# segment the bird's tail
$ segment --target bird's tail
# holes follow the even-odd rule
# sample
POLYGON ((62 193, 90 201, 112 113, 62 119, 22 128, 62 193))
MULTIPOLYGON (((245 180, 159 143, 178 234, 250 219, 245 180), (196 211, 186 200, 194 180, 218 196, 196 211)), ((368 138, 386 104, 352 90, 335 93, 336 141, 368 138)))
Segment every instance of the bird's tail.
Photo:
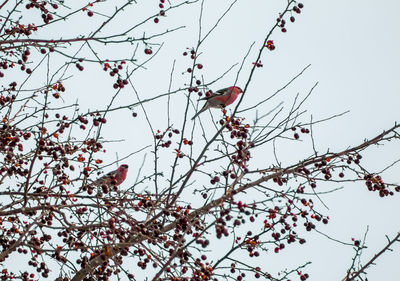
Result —
POLYGON ((206 103, 201 110, 200 110, 190 119, 193 120, 200 114, 205 111, 209 108, 207 105, 207 103, 206 103))

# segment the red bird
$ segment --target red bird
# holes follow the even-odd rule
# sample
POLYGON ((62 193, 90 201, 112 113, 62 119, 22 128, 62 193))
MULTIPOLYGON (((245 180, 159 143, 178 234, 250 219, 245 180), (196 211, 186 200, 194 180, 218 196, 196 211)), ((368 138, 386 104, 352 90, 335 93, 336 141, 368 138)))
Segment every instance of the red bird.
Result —
POLYGON ((124 164, 123 164, 116 170, 110 172, 104 175, 98 179, 94 181, 91 185, 101 186, 102 184, 118 186, 126 179, 128 169, 128 165, 124 164))
POLYGON ((239 94, 243 92, 241 88, 236 86, 233 86, 219 90, 211 95, 211 96, 200 99, 201 100, 206 100, 206 102, 200 111, 195 114, 192 119, 193 120, 200 114, 210 108, 223 108, 233 103, 237 98, 239 94))

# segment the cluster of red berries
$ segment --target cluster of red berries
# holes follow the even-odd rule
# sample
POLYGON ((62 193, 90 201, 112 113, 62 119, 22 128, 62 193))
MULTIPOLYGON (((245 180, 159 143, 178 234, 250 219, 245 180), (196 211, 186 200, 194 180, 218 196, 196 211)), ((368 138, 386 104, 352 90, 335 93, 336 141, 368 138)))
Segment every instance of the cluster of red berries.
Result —
POLYGON ((248 236, 251 238, 247 238, 245 241, 247 249, 247 250, 249 253, 249 257, 257 257, 261 254, 255 249, 259 246, 260 243, 258 234, 253 237, 251 237, 249 236, 252 236, 252 232, 248 230, 247 235, 248 236))
MULTIPOLYGON (((17 175, 24 177, 28 174, 28 170, 24 166, 28 164, 22 155, 14 151, 17 149, 21 152, 23 151, 22 137, 24 139, 28 138, 28 133, 25 133, 14 127, 6 124, 1 127, 0 140, 0 150, 3 155, 5 165, 0 170, 0 176, 5 172, 8 176, 17 175)), ((29 137, 31 135, 29 132, 29 137)))
MULTIPOLYGON (((154 136, 154 137, 157 141, 158 139, 157 146, 161 146, 163 148, 169 148, 172 143, 172 141, 170 140, 165 140, 166 137, 171 138, 173 137, 173 134, 180 134, 179 130, 177 129, 173 129, 172 127, 168 127, 164 132, 162 132, 159 130, 157 130, 157 132, 154 136)), ((178 156, 181 155, 183 156, 184 155, 177 151, 178 156)), ((189 144, 189 140, 188 142, 187 139, 185 144, 189 144)), ((191 146, 193 144, 191 140, 190 143, 191 146)))
POLYGON ((230 170, 226 170, 222 172, 222 174, 226 179, 228 176, 232 179, 235 179, 237 176, 235 172, 236 171, 230 170))
MULTIPOLYGON (((300 128, 300 132, 304 134, 308 134, 310 133, 309 129, 305 128, 300 128)), ((300 137, 300 136, 297 132, 294 133, 294 137, 297 141, 300 137)), ((296 131, 297 130, 297 127, 292 127, 291 129, 292 131, 296 131)))
MULTIPOLYGON (((206 248, 210 243, 211 242, 207 239, 204 239, 196 238, 195 243, 200 245, 203 247, 201 248, 206 248)), ((196 237, 198 237, 198 235, 193 235, 196 237)))
POLYGON ((258 62, 253 62, 252 64, 259 68, 262 67, 263 67, 263 65, 260 59, 258 62))
POLYGON ((81 115, 76 119, 80 120, 78 121, 84 124, 80 125, 80 128, 84 130, 86 129, 86 126, 84 125, 87 125, 89 121, 84 117, 81 115))
MULTIPOLYGON (((354 154, 356 155, 351 156, 353 155, 348 156, 348 157, 346 161, 346 163, 350 165, 353 162, 358 165, 359 164, 361 159, 362 159, 362 156, 359 154, 354 154)), ((344 161, 344 159, 341 160, 344 161)))
MULTIPOLYGON (((249 124, 243 124, 244 118, 234 118, 230 119, 229 117, 225 117, 219 121, 220 125, 225 125, 226 129, 230 132, 230 138, 238 140, 236 144, 236 150, 234 155, 232 155, 232 162, 241 168, 245 171, 247 171, 246 167, 251 155, 250 152, 250 148, 254 147, 254 143, 247 140, 250 126, 249 124)), ((226 113, 225 109, 224 111, 225 115, 226 113)))
POLYGON ((124 65, 127 63, 124 61, 119 62, 121 63, 114 63, 114 65, 112 67, 109 62, 104 63, 103 70, 105 71, 109 71, 109 75, 112 77, 117 76, 118 77, 116 81, 113 85, 113 87, 114 89, 123 88, 130 83, 128 81, 127 79, 122 79, 120 74, 119 73, 120 71, 124 69, 124 65))
POLYGON ((220 180, 220 178, 218 176, 214 176, 210 181, 211 184, 215 184, 219 182, 220 180))
POLYGON ((271 51, 272 51, 276 48, 275 47, 273 40, 268 40, 265 46, 267 48, 271 51))
POLYGON ((307 273, 302 274, 301 272, 298 272, 299 277, 300 275, 300 280, 303 281, 304 281, 309 278, 309 274, 307 273))
POLYGON ((29 49, 26 49, 22 54, 22 62, 18 61, 19 64, 22 64, 21 69, 23 71, 26 69, 26 71, 27 74, 31 74, 32 72, 33 71, 29 68, 26 68, 24 63, 26 63, 30 54, 31 54, 29 49))
MULTIPOLYGON (((160 0, 159 7, 160 9, 159 16, 165 16, 165 12, 164 7, 165 9, 164 5, 165 7, 165 0, 160 0)), ((159 23, 159 18, 157 17, 154 18, 154 23, 157 23, 155 24, 159 23)))
POLYGON ((6 35, 12 35, 19 34, 28 36, 32 34, 32 31, 37 31, 37 27, 33 24, 28 24, 27 26, 20 24, 17 25, 10 28, 5 29, 4 31, 6 35))
MULTIPOLYGON (((17 52, 9 52, 10 56, 15 57, 17 57, 19 53, 22 57, 20 58, 14 62, 8 60, 6 61, 0 62, 0 66, 3 70, 7 70, 9 68, 13 68, 15 65, 15 63, 21 65, 21 71, 26 71, 27 74, 32 74, 32 69, 26 67, 25 62, 26 64, 31 54, 30 50, 28 48, 24 48, 26 49, 22 51, 18 50, 17 52)), ((39 53, 46 54, 47 52, 45 48, 41 48, 39 53)), ((54 52, 54 47, 48 47, 50 52, 54 52)), ((0 78, 4 77, 4 73, 0 71, 0 78)), ((13 91, 15 90, 16 82, 12 82, 15 83, 15 86, 9 85, 13 87, 13 91)))
MULTIPOLYGON (((82 10, 83 12, 87 11, 87 16, 91 17, 95 14, 94 13, 93 11, 88 9, 89 8, 83 7, 82 10)), ((91 7, 95 6, 94 5, 93 3, 90 3, 86 6, 91 7)), ((97 0, 96 2, 98 2, 97 0)))
POLYGON ((93 125, 97 127, 98 125, 99 127, 100 123, 104 124, 106 123, 106 119, 105 118, 97 117, 99 118, 94 118, 93 121, 93 125))
MULTIPOLYGON (((60 93, 58 92, 65 92, 65 90, 66 90, 64 86, 61 82, 57 82, 59 83, 55 83, 50 89, 44 91, 44 92, 46 95, 50 92, 53 92, 53 97, 57 99, 60 98, 60 93)), ((59 116, 56 115, 56 118, 59 118, 59 116)))
MULTIPOLYGON (((183 56, 187 56, 189 54, 188 52, 189 50, 190 54, 190 57, 193 61, 196 57, 196 53, 194 49, 192 48, 186 48, 188 51, 184 51, 183 54, 183 56)), ((200 64, 196 66, 199 68, 200 70, 203 66, 200 64)), ((192 70, 188 71, 188 72, 192 72, 190 71, 192 70)))
MULTIPOLYGON (((12 67, 13 67, 13 64, 9 65, 7 61, 2 61, 4 62, 0 62, 0 68, 5 69, 3 70, 7 70, 9 66, 12 67)), ((3 78, 4 77, 4 73, 2 72, 0 72, 0 78, 3 78)))
POLYGON ((83 71, 84 69, 84 68, 81 64, 79 64, 83 62, 83 59, 81 58, 77 60, 80 62, 80 63, 76 63, 75 65, 78 69, 79 71, 83 71))
MULTIPOLYGON (((188 90, 189 93, 196 92, 197 92, 199 97, 201 97, 203 94, 197 86, 193 87, 189 87, 188 90)), ((205 93, 205 94, 209 96, 212 94, 212 91, 210 90, 205 93)))
MULTIPOLYGON (((29 275, 29 273, 25 271, 25 272, 21 274, 21 277, 20 277, 22 281, 33 281, 35 277, 35 274, 34 273, 30 273, 29 275)), ((10 278, 12 277, 10 276, 9 280, 15 279, 19 279, 14 276, 14 278, 10 278)))
MULTIPOLYGON (((286 22, 284 18, 283 20, 283 15, 279 15, 279 17, 277 19, 278 24, 281 29, 281 30, 283 33, 287 32, 286 26, 285 28, 286 22)), ((301 3, 299 3, 293 7, 291 11, 295 12, 295 13, 299 14, 301 13, 301 9, 305 6, 301 3)), ((295 22, 295 18, 294 16, 290 16, 290 20, 291 22, 295 22)))
MULTIPOLYGON (((202 96, 203 92, 199 91, 198 85, 199 87, 202 83, 201 80, 197 79, 193 74, 192 77, 192 82, 194 81, 195 86, 191 86, 187 89, 189 93, 193 92, 197 92, 199 96, 202 96)), ((185 48, 188 50, 183 52, 183 56, 188 56, 190 53, 190 59, 195 60, 196 58, 196 51, 192 48, 185 48)), ((189 74, 193 72, 195 70, 191 67, 189 67, 185 70, 187 71, 182 73, 182 74, 189 73, 189 74)), ((194 67, 200 70, 203 69, 203 64, 199 63, 196 63, 194 67)), ((206 93, 208 93, 211 95, 212 92, 210 91, 206 93)))
POLYGON ((40 10, 43 21, 47 24, 52 20, 53 20, 53 16, 46 7, 51 6, 54 10, 58 9, 58 5, 54 3, 52 4, 49 3, 45 1, 40 2, 40 3, 36 0, 31 0, 31 3, 27 4, 26 4, 25 8, 28 9, 35 8, 40 10), (48 6, 46 5, 49 4, 48 6))
MULTIPOLYGON (((38 254, 40 254, 40 250, 36 251, 32 251, 33 256, 31 258, 27 264, 35 268, 38 273, 42 272, 42 277, 48 277, 50 271, 45 262, 40 262, 40 264, 37 260, 39 256, 38 254)), ((27 244, 37 248, 38 249, 40 249, 44 244, 44 243, 49 241, 53 238, 51 237, 53 236, 45 234, 39 238, 35 235, 39 234, 34 230, 29 232, 29 236, 31 236, 27 242, 27 244)), ((25 280, 27 280, 28 275, 26 271, 25 276, 25 280)), ((33 278, 31 273, 30 277, 33 278)))
POLYGON ((389 190, 387 185, 384 183, 382 179, 379 175, 368 174, 364 176, 365 183, 369 191, 378 191, 380 197, 391 196, 395 195, 394 194, 393 191, 389 190))
POLYGON ((16 97, 15 95, 8 95, 6 96, 0 95, 0 106, 3 107, 9 104, 10 104, 15 101, 16 97))
POLYGON ((120 88, 124 88, 124 86, 128 84, 128 80, 124 79, 117 79, 116 83, 113 84, 113 88, 116 89, 120 88))

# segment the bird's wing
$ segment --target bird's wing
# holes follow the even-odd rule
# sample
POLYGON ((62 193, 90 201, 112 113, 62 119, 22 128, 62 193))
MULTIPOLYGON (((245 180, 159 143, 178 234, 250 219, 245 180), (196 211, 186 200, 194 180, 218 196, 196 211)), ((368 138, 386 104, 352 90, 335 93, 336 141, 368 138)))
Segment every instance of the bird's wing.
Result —
POLYGON ((117 171, 115 170, 110 172, 109 172, 102 177, 107 178, 115 177, 115 176, 117 173, 117 171))
POLYGON ((218 96, 226 94, 229 90, 229 88, 222 88, 224 89, 220 89, 213 94, 216 96, 218 96))
POLYGON ((228 93, 229 92, 229 88, 222 88, 224 89, 220 89, 217 91, 212 93, 209 97, 205 97, 198 100, 207 100, 211 98, 224 95, 228 93))
POLYGON ((93 182, 92 184, 96 185, 99 184, 103 184, 104 182, 113 178, 115 178, 117 172, 115 171, 116 170, 112 171, 102 176, 93 182))

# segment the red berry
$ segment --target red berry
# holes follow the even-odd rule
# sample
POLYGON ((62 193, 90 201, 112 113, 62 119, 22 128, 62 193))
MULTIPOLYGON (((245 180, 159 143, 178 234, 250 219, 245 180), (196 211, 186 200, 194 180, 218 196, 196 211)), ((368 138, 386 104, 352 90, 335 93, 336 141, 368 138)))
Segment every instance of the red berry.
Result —
POLYGON ((154 18, 154 22, 157 23, 159 22, 159 19, 158 18, 154 18))
POLYGON ((197 68, 200 69, 204 68, 203 67, 203 65, 201 64, 197 64, 197 68))
POLYGON ((87 15, 90 17, 92 17, 94 15, 92 11, 88 11, 87 15))
POLYGON ((298 3, 298 7, 301 8, 305 7, 304 6, 302 3, 298 3))
POLYGON ((41 53, 44 54, 46 54, 46 49, 41 49, 41 53))
POLYGON ((295 22, 295 17, 291 16, 290 19, 291 22, 295 22))
POLYGON ((287 32, 286 28, 282 28, 281 30, 283 33, 287 32))

